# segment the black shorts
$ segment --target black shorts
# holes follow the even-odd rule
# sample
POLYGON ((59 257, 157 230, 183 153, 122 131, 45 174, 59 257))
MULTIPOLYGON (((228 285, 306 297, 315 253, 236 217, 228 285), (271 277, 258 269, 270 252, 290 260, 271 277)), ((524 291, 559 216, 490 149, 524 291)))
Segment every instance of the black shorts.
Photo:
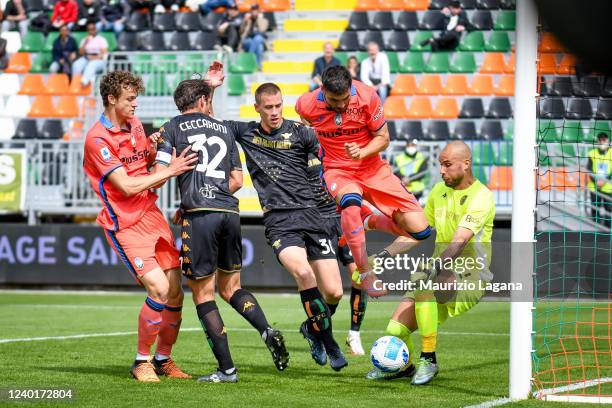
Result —
POLYGON ((338 242, 343 233, 342 231, 340 217, 338 216, 336 217, 331 217, 327 218, 328 221, 329 235, 333 237, 332 241, 334 244, 334 248, 337 254, 337 259, 345 266, 355 262, 350 249, 347 243, 340 248, 338 242))
POLYGON ((271 210, 264 214, 265 235, 268 243, 274 250, 277 257, 283 249, 293 246, 301 247, 306 249, 308 260, 311 261, 325 259, 336 259, 336 252, 333 241, 338 239, 329 235, 329 229, 325 220, 321 216, 319 212, 316 208, 307 208, 305 209, 279 210, 271 210))
POLYGON ((183 274, 189 279, 196 280, 207 277, 214 273, 217 269, 222 272, 229 273, 239 272, 242 264, 242 244, 240 224, 240 218, 238 214, 229 212, 198 211, 184 214, 181 233, 182 243, 181 250, 183 274))

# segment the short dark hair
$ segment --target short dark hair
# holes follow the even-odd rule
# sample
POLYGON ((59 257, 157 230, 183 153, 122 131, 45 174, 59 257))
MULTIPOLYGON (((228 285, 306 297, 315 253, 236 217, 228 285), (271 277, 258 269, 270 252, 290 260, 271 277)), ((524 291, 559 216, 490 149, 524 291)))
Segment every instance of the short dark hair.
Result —
POLYGON ((323 73, 322 76, 322 84, 324 89, 334 94, 341 94, 347 91, 351 88, 352 83, 352 79, 350 73, 346 67, 340 65, 328 67, 323 73))
POLYGON ((104 107, 108 107, 109 103, 107 98, 111 95, 119 99, 123 89, 133 89, 138 94, 143 93, 145 89, 141 78, 128 71, 113 71, 103 76, 101 80, 99 89, 103 102, 104 107))
POLYGON ((281 93, 281 88, 280 90, 279 86, 274 83, 269 82, 267 83, 262 84, 256 89, 255 94, 255 100, 257 104, 261 103, 261 95, 263 94, 274 95, 278 93, 281 93))
POLYGON ((609 135, 608 134, 604 132, 600 132, 599 134, 598 132, 597 139, 601 139, 604 138, 609 139, 609 135))
POLYGON ((451 1, 449 5, 449 7, 456 8, 461 8, 461 4, 460 1, 458 1, 454 0, 456 1, 451 1))
POLYGON ((198 99, 204 96, 207 101, 210 97, 211 93, 211 87, 202 80, 196 79, 191 79, 189 80, 184 80, 179 83, 173 94, 173 98, 176 106, 180 112, 183 112, 196 107, 198 99))

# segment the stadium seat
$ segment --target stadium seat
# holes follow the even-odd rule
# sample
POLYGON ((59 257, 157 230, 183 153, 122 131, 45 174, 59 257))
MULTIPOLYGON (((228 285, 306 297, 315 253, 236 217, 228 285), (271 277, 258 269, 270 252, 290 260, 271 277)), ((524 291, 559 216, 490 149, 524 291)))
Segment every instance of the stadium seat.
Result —
MULTIPOLYGON (((566 77, 560 76, 562 77, 554 77, 551 86, 547 87, 546 94, 548 96, 553 96, 568 97, 572 95, 572 81, 570 77, 566 77)), ((544 94, 543 92, 540 93, 544 94)))
POLYGON ((422 47, 421 43, 426 40, 433 38, 433 34, 429 31, 417 31, 414 39, 411 43, 411 51, 432 51, 431 44, 428 44, 422 47))
POLYGON ((407 113, 406 118, 420 119, 421 118, 428 118, 432 117, 432 108, 430 100, 428 97, 413 97, 410 102, 407 113))
POLYGON ((81 83, 81 74, 75 74, 72 78, 69 88, 68 93, 72 95, 79 96, 85 96, 91 94, 92 86, 91 82, 87 87, 84 88, 81 83))
POLYGON ((488 171, 488 167, 482 166, 473 166, 472 169, 473 174, 475 178, 479 180, 482 184, 487 185, 488 183, 488 177, 487 175, 488 171))
POLYGON ((51 63, 52 57, 50 52, 39 52, 34 55, 32 62, 32 66, 30 70, 31 73, 46 73, 49 71, 49 67, 51 63))
POLYGON ((420 30, 444 30, 444 15, 440 11, 436 11, 430 10, 432 11, 426 11, 420 21, 419 26, 420 30))
POLYGON ((405 73, 422 73, 425 69, 425 62, 423 58, 423 54, 416 52, 407 52, 402 65, 400 68, 400 72, 405 73))
POLYGON ((174 12, 169 12, 167 13, 155 14, 153 17, 153 31, 172 31, 176 30, 176 24, 174 21, 174 12))
POLYGON ((348 25, 347 30, 354 31, 364 31, 369 29, 370 25, 367 12, 363 11, 358 11, 351 13, 348 25))
POLYGON ((514 74, 515 70, 515 53, 511 53, 511 54, 507 61, 504 65, 504 73, 510 74, 514 74))
POLYGON ((472 14, 471 21, 472 24, 476 30, 491 30, 493 27, 493 21, 492 16, 490 11, 486 10, 477 10, 472 14))
POLYGON ((52 97, 48 95, 39 95, 34 98, 28 117, 54 117, 56 116, 54 107, 52 97))
POLYGON ((385 50, 390 51, 406 51, 410 49, 410 43, 409 38, 407 32, 403 31, 393 31, 389 36, 385 44, 385 50))
POLYGON ((427 126, 426 131, 423 137, 423 140, 430 141, 442 141, 450 139, 449 122, 445 120, 441 121, 430 121, 427 126))
POLYGON ((472 147, 472 152, 473 164, 478 165, 485 165, 487 166, 495 164, 495 154, 491 143, 483 142, 477 142, 472 147))
POLYGON ((20 88, 19 78, 17 74, 0 73, 0 95, 6 95, 4 96, 14 95, 18 93, 20 88))
POLYGON ((398 16, 397 21, 395 25, 396 30, 412 31, 418 29, 418 20, 416 12, 412 11, 401 11, 398 16))
POLYGON ((148 51, 150 52, 155 51, 162 51, 166 50, 165 38, 163 32, 154 32, 148 31, 146 32, 142 32, 137 34, 138 38, 139 50, 148 51))
POLYGON ((149 29, 149 18, 150 18, 148 14, 135 12, 136 13, 131 13, 129 18, 125 26, 125 30, 131 32, 140 32, 149 29))
POLYGON ((557 53, 564 52, 564 48, 554 35, 552 33, 544 32, 541 37, 538 49, 541 53, 557 53))
POLYGON ((22 38, 22 42, 20 52, 36 52, 44 50, 45 40, 43 33, 39 32, 34 32, 30 31, 22 38))
POLYGON ((381 10, 403 10, 404 8, 404 0, 379 0, 378 7, 381 10))
POLYGON ((24 95, 11 95, 8 99, 2 112, 0 112, 0 115, 5 116, 16 118, 21 118, 27 116, 30 110, 31 106, 30 101, 28 96, 24 95))
POLYGON ((571 54, 564 54, 559 63, 557 67, 556 73, 560 75, 575 75, 575 67, 577 62, 575 56, 571 54))
POLYGON ((223 18, 223 14, 221 13, 216 13, 212 12, 214 13, 208 13, 208 14, 205 18, 201 20, 201 24, 202 30, 209 32, 216 32, 216 28, 220 23, 223 18))
POLYGON ((562 98, 540 98, 540 118, 547 119, 562 119, 564 115, 565 111, 564 103, 562 98))
POLYGON ((389 11, 378 11, 373 17, 369 27, 370 30, 392 30, 394 27, 393 14, 389 11))
POLYGON ((612 99, 600 99, 598 101, 596 114, 594 119, 605 120, 612 120, 612 99))
POLYGON ((397 140, 398 138, 398 134, 396 129, 396 125, 395 121, 387 121, 387 127, 389 134, 390 140, 397 140))
POLYGON ((196 35, 192 37, 192 40, 190 44, 192 50, 202 51, 209 50, 213 50, 218 41, 218 37, 214 33, 201 31, 196 33, 196 35))
POLYGON ((355 6, 355 10, 360 11, 370 11, 377 10, 379 9, 378 0, 357 0, 355 6))
POLYGON ((506 123, 505 130, 503 135, 503 139, 506 140, 513 140, 514 138, 514 121, 508 121, 504 123, 506 123))
POLYGON ((450 72, 457 73, 471 73, 476 72, 477 68, 476 61, 473 53, 467 52, 457 52, 450 66, 450 72))
POLYGON ((514 96, 514 92, 515 80, 514 75, 504 75, 499 78, 497 84, 494 89, 494 94, 497 96, 514 96))
POLYGON ((504 73, 505 62, 503 53, 485 53, 483 62, 480 69, 480 72, 483 73, 500 74, 504 73))
POLYGON ((167 76, 163 74, 160 73, 156 74, 151 74, 146 82, 145 91, 145 96, 168 96, 172 94, 172 90, 169 86, 167 82, 167 76))
POLYGON ((257 69, 257 63, 255 53, 242 52, 237 54, 234 60, 230 63, 229 68, 229 73, 238 73, 242 74, 249 73, 254 73, 257 69))
POLYGON ((476 130, 476 126, 474 122, 470 121, 457 121, 455 125, 453 132, 450 139, 463 140, 474 140, 478 138, 478 134, 476 130))
POLYGON ((481 125, 480 132, 480 138, 488 141, 501 140, 504 138, 504 134, 501 122, 499 121, 483 121, 481 125))
POLYGON ((511 50, 511 46, 510 39, 506 31, 494 31, 491 32, 487 41, 485 45, 485 50, 492 52, 507 52, 511 50))
POLYGON ((560 141, 566 143, 576 143, 580 142, 583 138, 583 131, 581 125, 579 121, 566 121, 561 129, 560 137, 560 141))
POLYGON ((461 109, 459 114, 459 118, 473 119, 474 118, 482 118, 484 115, 484 108, 482 100, 479 98, 467 98, 463 100, 461 109))
POLYGON ((455 74, 453 75, 447 75, 445 84, 442 90, 442 94, 447 95, 466 95, 468 87, 467 82, 467 78, 465 75, 455 74))
POLYGON ((539 57, 538 68, 538 72, 540 75, 545 74, 554 74, 557 70, 557 63, 555 54, 540 54, 539 57))
POLYGON ((55 111, 55 116, 59 117, 68 118, 78 117, 79 113, 77 97, 70 95, 64 95, 59 98, 55 111))
POLYGON ((389 96, 386 100, 384 104, 384 108, 385 116, 390 119, 402 119, 408 117, 408 110, 407 112, 405 101, 403 96, 389 96))
POLYGON ((138 44, 137 37, 136 33, 132 32, 127 32, 125 31, 120 34, 117 45, 117 50, 123 52, 132 51, 136 51, 138 48, 138 44))
POLYGON ((288 11, 291 7, 290 0, 259 0, 259 4, 263 12, 281 12, 288 11))
POLYGON ((19 94, 26 95, 37 95, 45 93, 45 86, 42 74, 29 74, 25 75, 20 89, 19 94))
MULTIPOLYGON (((178 67, 177 58, 176 54, 163 54, 158 56, 155 66, 155 72, 167 73, 172 74, 176 73, 178 71, 178 67)), ((184 32, 180 34, 185 34, 184 32)))
POLYGON ((489 104, 488 111, 487 109, 486 116, 488 118, 492 118, 496 119, 503 118, 512 118, 512 109, 509 98, 493 98, 489 104))
POLYGON ((495 10, 500 8, 500 0, 477 0, 476 4, 476 8, 481 9, 495 10))
POLYGON ((359 41, 357 33, 353 31, 346 31, 341 34, 338 47, 338 51, 357 51, 359 48, 359 41))
POLYGON ((443 52, 437 53, 432 53, 425 68, 425 72, 432 73, 446 73, 450 71, 449 53, 443 52))
POLYGON ((515 10, 516 6, 516 0, 500 0, 500 8, 504 10, 515 10))
POLYGON ((442 93, 442 83, 440 75, 422 75, 415 93, 421 95, 438 95, 442 93))
POLYGON ((168 46, 169 50, 174 51, 186 51, 191 50, 190 43, 189 34, 186 32, 180 32, 178 31, 171 34, 168 46))
POLYGON ((512 166, 513 162, 513 142, 503 142, 499 144, 499 149, 495 164, 499 166, 512 166))
POLYGON ((45 93, 52 95, 61 95, 69 93, 69 80, 67 74, 50 74, 47 79, 46 90, 45 88, 45 93))
POLYGON ((506 191, 508 190, 512 190, 512 166, 493 166, 488 186, 492 190, 502 190, 506 191))
POLYGON ((583 120, 590 119, 593 115, 593 110, 589 99, 577 98, 570 98, 565 113, 565 118, 570 119, 583 120))
POLYGON ((460 3, 461 5, 464 10, 471 10, 476 8, 476 0, 460 0, 460 3))
POLYGON ((389 51, 387 52, 386 52, 388 59, 391 73, 396 73, 400 72, 400 65, 399 61, 398 54, 397 52, 389 51))
POLYGON ((44 139, 62 139, 64 135, 64 131, 61 120, 53 119, 45 120, 41 128, 40 137, 44 139))
POLYGON ((20 73, 24 74, 29 72, 32 66, 29 53, 17 52, 10 56, 9 61, 8 67, 6 68, 4 72, 9 73, 20 73))
POLYGON ((108 51, 111 52, 115 51, 117 47, 117 38, 114 32, 103 32, 99 34, 104 38, 105 38, 108 44, 108 51))
POLYGON ((493 94, 494 87, 493 84, 493 77, 490 75, 474 75, 470 86, 468 92, 471 95, 489 95, 493 94))
POLYGON ((25 139, 39 139, 39 133, 37 128, 37 124, 35 119, 21 119, 18 123, 15 130, 14 139, 24 140, 25 139))
POLYGON ((359 45, 359 50, 363 51, 367 51, 367 44, 370 42, 374 42, 378 44, 380 49, 383 50, 384 48, 384 42, 382 34, 380 31, 366 31, 365 35, 359 45))
POLYGON ((45 9, 45 3, 41 0, 28 0, 27 4, 26 5, 26 9, 27 13, 40 12, 44 11, 45 9))
POLYGON ((246 85, 244 79, 242 75, 237 74, 235 75, 229 75, 227 80, 228 86, 227 91, 229 96, 239 96, 244 93, 246 89, 246 85))
POLYGON ((198 12, 185 12, 181 13, 176 13, 176 17, 175 24, 177 30, 182 32, 197 31, 201 30, 200 13, 198 12))
POLYGON ((606 133, 610 139, 612 136, 612 132, 608 121, 595 121, 593 125, 589 127, 589 130, 583 136, 582 143, 597 143, 597 135, 600 133, 606 133))
POLYGON ((416 80, 414 75, 406 74, 396 75, 393 85, 391 89, 391 95, 398 95, 403 96, 403 95, 407 96, 415 94, 416 90, 416 80))
POLYGON ((580 97, 599 97, 601 94, 601 85, 599 77, 593 76, 582 77, 580 81, 574 77, 571 82, 572 88, 572 95, 580 97))
POLYGON ((440 10, 444 8, 449 6, 451 0, 431 0, 429 7, 430 10, 440 10))
POLYGON ((13 31, 7 31, 0 34, 0 38, 4 38, 7 42, 6 46, 6 50, 7 54, 12 54, 18 52, 20 49, 22 44, 21 40, 21 36, 19 32, 13 31))
POLYGON ((480 31, 474 31, 469 33, 464 37, 459 46, 459 51, 474 51, 479 52, 484 50, 484 46, 485 42, 483 33, 480 31))
POLYGON ((555 143, 560 141, 560 138, 556 128, 555 123, 551 120, 538 120, 538 128, 536 136, 536 141, 538 142, 555 143))
POLYGON ((242 13, 244 13, 249 12, 254 4, 258 4, 258 0, 239 0, 235 2, 238 7, 238 10, 242 13))
POLYGON ((405 0, 404 3, 404 9, 410 11, 416 11, 425 10, 428 8, 429 4, 429 0, 405 0))
POLYGON ((500 11, 497 15, 494 26, 494 29, 497 30, 514 31, 516 27, 516 11, 500 11))
POLYGON ((612 77, 604 77, 603 80, 603 84, 601 94, 602 97, 607 98, 612 97, 612 77))
POLYGON ((401 131, 401 135, 402 139, 409 140, 415 140, 413 139, 419 140, 423 139, 423 130, 421 121, 405 121, 402 126, 401 131))
POLYGON ((15 132, 15 125, 13 119, 0 117, 0 141, 4 141, 9 140, 14 136, 15 132))

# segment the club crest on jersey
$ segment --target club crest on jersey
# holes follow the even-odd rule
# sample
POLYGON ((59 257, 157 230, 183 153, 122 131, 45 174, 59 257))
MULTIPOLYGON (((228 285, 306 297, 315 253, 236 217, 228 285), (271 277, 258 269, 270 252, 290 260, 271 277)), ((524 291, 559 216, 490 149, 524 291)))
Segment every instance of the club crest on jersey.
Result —
POLYGON ((290 140, 290 139, 292 135, 292 133, 288 132, 286 133, 282 133, 281 136, 284 140, 290 140))
POLYGON ((342 115, 339 113, 338 112, 335 116, 335 124, 338 126, 342 125, 342 115))
POLYGON ((144 266, 143 260, 139 257, 135 257, 134 259, 134 263, 135 265, 138 269, 142 269, 144 266))
POLYGON ((214 193, 215 190, 219 189, 215 187, 208 184, 203 185, 205 186, 199 189, 200 194, 202 194, 204 198, 210 199, 214 199, 216 197, 214 193))
POLYGON ((460 205, 463 205, 465 202, 467 198, 467 195, 464 195, 460 200, 460 205))

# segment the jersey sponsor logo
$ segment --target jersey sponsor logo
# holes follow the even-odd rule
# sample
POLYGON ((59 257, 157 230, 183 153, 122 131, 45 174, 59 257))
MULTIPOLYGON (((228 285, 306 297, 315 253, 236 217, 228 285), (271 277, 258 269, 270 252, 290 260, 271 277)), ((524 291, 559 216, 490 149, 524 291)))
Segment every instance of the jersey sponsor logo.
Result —
POLYGON ((150 150, 146 149, 144 150, 138 151, 132 155, 127 157, 123 157, 121 158, 121 162, 125 164, 130 164, 139 160, 142 160, 149 156, 149 151, 150 150))
POLYGON ((182 247, 182 251, 185 252, 185 253, 190 251, 190 248, 185 244, 183 244, 182 247))
POLYGON ((383 114, 383 106, 381 105, 374 116, 373 117, 373 121, 377 121, 383 114))
POLYGON ((468 214, 467 214, 465 218, 465 220, 467 223, 471 223, 476 224, 480 223, 480 219, 472 216, 468 214))
POLYGON ((278 249, 281 245, 281 240, 279 239, 275 241, 272 245, 273 248, 278 249))
POLYGON ((144 266, 143 260, 139 257, 135 257, 134 259, 134 263, 135 265, 138 269, 142 269, 144 266))
POLYGON ((249 310, 254 308, 255 306, 255 304, 249 301, 247 301, 243 306, 243 313, 244 313, 249 310))
POLYGON ((464 205, 464 203, 465 203, 467 199, 467 195, 464 195, 460 200, 460 205, 464 205))
POLYGON ((363 127, 348 129, 343 128, 339 128, 330 131, 322 130, 317 129, 317 135, 321 137, 331 137, 348 136, 357 134, 364 131, 366 129, 364 125, 363 127))
POLYGON ((104 148, 100 149, 100 153, 103 160, 106 162, 110 161, 112 158, 110 151, 109 151, 108 147, 102 147, 104 148))
POLYGON ((286 150, 291 149, 292 143, 288 140, 276 141, 272 140, 268 140, 264 138, 259 136, 255 136, 252 141, 254 144, 262 146, 268 148, 277 149, 281 149, 286 150))
POLYGON ((184 239, 189 239, 190 237, 188 233, 184 231, 183 233, 182 231, 181 238, 184 239))
POLYGON ((199 189, 200 195, 201 193, 204 198, 210 199, 214 199, 216 197, 214 193, 214 191, 218 191, 218 188, 210 185, 209 184, 205 184, 204 186, 199 189))

